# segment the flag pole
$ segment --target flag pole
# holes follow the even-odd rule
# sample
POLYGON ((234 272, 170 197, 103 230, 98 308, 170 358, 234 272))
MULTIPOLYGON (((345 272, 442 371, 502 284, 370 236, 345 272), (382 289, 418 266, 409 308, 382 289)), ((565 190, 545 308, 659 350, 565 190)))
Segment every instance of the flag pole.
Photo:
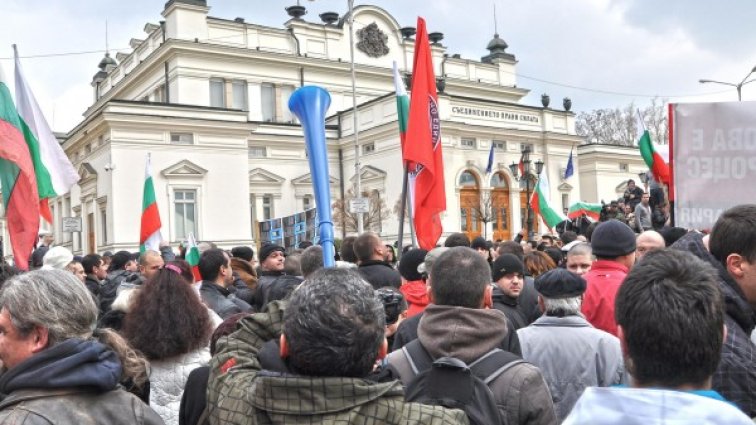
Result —
POLYGON ((400 259, 402 253, 404 232, 404 228, 405 212, 407 204, 407 196, 408 174, 408 170, 405 162, 404 167, 402 189, 400 203, 399 225, 398 234, 397 249, 396 258, 400 259))

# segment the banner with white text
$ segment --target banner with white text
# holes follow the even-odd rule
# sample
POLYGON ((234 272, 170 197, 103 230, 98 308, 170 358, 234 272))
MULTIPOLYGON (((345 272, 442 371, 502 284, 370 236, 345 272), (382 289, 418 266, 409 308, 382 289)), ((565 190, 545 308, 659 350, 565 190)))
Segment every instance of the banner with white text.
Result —
POLYGON ((724 103, 690 103, 673 105, 672 119, 674 127, 672 149, 675 192, 675 224, 680 227, 700 229, 710 229, 724 210, 739 204, 756 202, 756 125, 756 102, 728 102, 724 103))

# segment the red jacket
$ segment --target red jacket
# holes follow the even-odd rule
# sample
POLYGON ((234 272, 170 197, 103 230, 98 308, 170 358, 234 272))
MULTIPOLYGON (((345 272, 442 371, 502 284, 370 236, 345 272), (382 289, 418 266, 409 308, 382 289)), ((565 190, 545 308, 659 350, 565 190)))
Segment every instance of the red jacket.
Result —
POLYGON ((423 280, 418 280, 414 281, 406 281, 400 288, 400 290, 408 304, 407 318, 411 317, 424 311, 429 302, 427 293, 426 284, 423 280))
POLYGON ((598 260, 593 263, 591 270, 584 277, 587 282, 587 288, 584 296, 581 310, 585 317, 594 327, 617 336, 617 325, 615 321, 615 301, 618 291, 628 272, 628 268, 617 262, 606 260, 598 260))

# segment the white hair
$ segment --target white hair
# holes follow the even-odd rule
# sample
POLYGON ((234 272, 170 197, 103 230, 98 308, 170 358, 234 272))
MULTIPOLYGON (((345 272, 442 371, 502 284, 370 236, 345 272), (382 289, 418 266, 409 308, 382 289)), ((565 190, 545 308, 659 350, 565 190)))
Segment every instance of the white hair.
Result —
POLYGON ((580 296, 568 298, 547 298, 542 296, 545 312, 545 314, 561 315, 565 316, 572 315, 580 315, 582 301, 582 297, 580 296))

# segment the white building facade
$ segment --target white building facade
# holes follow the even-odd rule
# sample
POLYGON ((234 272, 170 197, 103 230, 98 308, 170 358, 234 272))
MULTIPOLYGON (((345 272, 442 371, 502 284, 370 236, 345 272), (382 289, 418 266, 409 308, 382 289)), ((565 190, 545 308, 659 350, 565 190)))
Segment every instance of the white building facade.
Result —
MULTIPOLYGON (((287 109, 288 97, 301 85, 318 85, 328 90, 332 100, 325 122, 333 202, 348 197, 355 180, 355 151, 350 72, 349 33, 344 17, 324 16, 324 22, 309 22, 293 17, 281 29, 211 17, 205 0, 169 0, 161 24, 146 24, 143 39, 131 39, 132 52, 105 58, 92 82, 94 99, 82 122, 66 136, 63 147, 82 177, 77 187, 52 203, 56 241, 78 254, 138 248, 145 157, 150 152, 164 239, 176 246, 190 234, 223 247, 255 244, 255 222, 296 213, 315 206, 301 126, 287 109), (82 232, 64 232, 62 224, 65 217, 81 218, 82 232)), ((617 190, 612 182, 637 176, 638 160, 607 179, 600 163, 617 160, 615 152, 581 147, 575 163, 575 176, 566 181, 561 178, 571 149, 579 144, 572 111, 520 104, 528 91, 517 86, 515 57, 504 50, 508 47, 497 35, 489 44, 489 55, 477 61, 446 55, 444 46, 437 42, 431 46, 436 74, 441 81, 439 96, 447 210, 442 219, 445 236, 460 231, 493 239, 510 239, 524 226, 526 189, 513 177, 508 164, 519 161, 523 148, 531 149, 530 161, 542 160, 551 184, 550 200, 559 209, 579 200, 593 202, 617 190), (485 173, 491 145, 495 153, 493 173, 485 173)), ((361 188, 377 205, 378 217, 366 218, 367 228, 379 231, 387 242, 396 240, 398 232, 398 205, 402 184, 400 143, 391 66, 395 60, 403 74, 411 73, 414 45, 411 32, 380 7, 365 5, 354 8, 356 81, 361 188)), ((336 221, 337 239, 355 230, 336 221)))

